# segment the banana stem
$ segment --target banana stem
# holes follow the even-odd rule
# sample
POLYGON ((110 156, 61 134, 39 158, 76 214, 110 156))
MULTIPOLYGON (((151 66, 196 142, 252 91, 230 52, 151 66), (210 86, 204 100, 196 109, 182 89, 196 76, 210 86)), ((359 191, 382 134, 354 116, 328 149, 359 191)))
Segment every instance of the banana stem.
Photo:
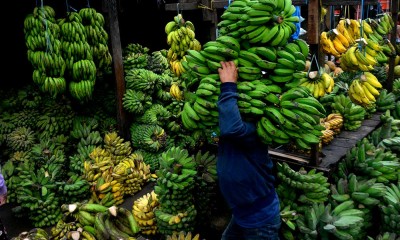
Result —
POLYGON ((273 18, 273 20, 279 24, 281 24, 283 22, 284 18, 281 16, 274 15, 273 18))

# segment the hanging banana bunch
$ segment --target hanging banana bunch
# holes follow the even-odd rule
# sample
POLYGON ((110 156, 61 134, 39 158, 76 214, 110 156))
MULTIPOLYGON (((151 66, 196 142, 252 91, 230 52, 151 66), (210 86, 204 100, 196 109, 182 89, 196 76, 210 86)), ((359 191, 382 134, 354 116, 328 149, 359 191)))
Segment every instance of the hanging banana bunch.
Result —
POLYGON ((377 56, 376 50, 379 49, 379 44, 378 46, 374 45, 373 41, 365 40, 364 39, 360 41, 362 43, 354 44, 349 48, 348 48, 346 52, 342 54, 340 61, 340 67, 345 71, 370 71, 374 69, 374 66, 378 64, 378 62, 373 55, 377 56))
POLYGON ((90 45, 87 41, 87 37, 86 30, 82 23, 82 18, 80 14, 76 12, 69 12, 67 17, 59 21, 59 25, 61 30, 61 53, 66 62, 66 69, 68 76, 73 80, 69 82, 69 89, 71 96, 79 101, 83 102, 91 99, 96 78, 96 73, 97 69, 94 61, 90 45))
POLYGON ((319 71, 312 71, 307 74, 307 77, 302 79, 303 82, 299 84, 309 89, 312 94, 315 98, 319 98, 324 96, 324 95, 329 93, 332 92, 335 83, 333 77, 329 74, 328 74, 322 66, 319 71))
POLYGON ((174 21, 168 22, 165 27, 165 32, 167 35, 167 43, 170 47, 167 54, 167 58, 170 64, 171 69, 176 76, 180 76, 185 70, 182 65, 181 60, 185 61, 186 51, 190 49, 199 51, 201 49, 201 45, 199 41, 195 37, 195 27, 191 21, 185 21, 182 16, 182 14, 178 14, 178 15, 174 17, 174 21))
POLYGON ((90 46, 91 50, 93 54, 93 60, 97 68, 102 71, 111 71, 110 68, 112 61, 112 57, 109 50, 108 45, 108 33, 105 31, 104 26, 105 23, 104 16, 93 8, 83 8, 78 12, 82 19, 82 24, 84 27, 86 32, 87 40, 90 46))
POLYGON ((66 91, 66 82, 64 76, 65 62, 60 52, 61 48, 61 43, 59 39, 60 29, 55 20, 55 12, 53 8, 47 5, 39 7, 35 7, 32 14, 27 15, 24 21, 24 30, 26 45, 28 49, 27 53, 28 59, 31 63, 34 69, 32 77, 34 82, 38 85, 40 90, 49 94, 54 97, 66 91))

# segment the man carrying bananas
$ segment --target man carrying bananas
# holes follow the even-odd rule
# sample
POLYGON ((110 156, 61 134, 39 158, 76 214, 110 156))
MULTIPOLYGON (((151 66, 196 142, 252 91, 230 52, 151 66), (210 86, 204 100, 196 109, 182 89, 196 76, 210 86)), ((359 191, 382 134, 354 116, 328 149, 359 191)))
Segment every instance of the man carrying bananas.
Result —
POLYGON ((217 169, 220 189, 232 212, 232 217, 230 222, 222 235, 222 240, 259 240, 263 239, 274 240, 279 239, 278 235, 281 224, 279 204, 279 200, 274 186, 273 163, 268 154, 268 146, 262 143, 257 134, 255 124, 251 122, 244 122, 241 117, 237 103, 238 97, 236 81, 238 77, 237 69, 233 61, 221 62, 222 67, 218 69, 221 83, 221 92, 218 100, 219 122, 220 133, 218 145, 218 154, 217 169))

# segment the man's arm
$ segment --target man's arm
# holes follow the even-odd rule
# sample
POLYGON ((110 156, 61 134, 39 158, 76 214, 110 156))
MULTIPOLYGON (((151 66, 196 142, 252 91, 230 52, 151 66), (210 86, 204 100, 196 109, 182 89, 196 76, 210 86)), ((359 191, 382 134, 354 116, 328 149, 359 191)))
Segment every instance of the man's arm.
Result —
POLYGON ((236 83, 238 74, 237 73, 237 69, 234 63, 232 62, 221 62, 221 66, 218 70, 220 76, 221 86, 221 93, 219 97, 218 103, 219 119, 219 123, 220 133, 222 137, 224 136, 236 138, 244 137, 250 134, 255 132, 254 124, 250 124, 242 121, 239 109, 237 105, 237 87, 236 83))

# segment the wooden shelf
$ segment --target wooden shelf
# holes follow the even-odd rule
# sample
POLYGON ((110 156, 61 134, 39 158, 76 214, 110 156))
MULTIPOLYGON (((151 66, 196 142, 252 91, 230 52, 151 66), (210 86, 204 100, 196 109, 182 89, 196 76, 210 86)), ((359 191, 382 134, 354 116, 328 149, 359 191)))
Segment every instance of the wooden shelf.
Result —
POLYGON ((328 145, 322 147, 320 154, 320 159, 318 159, 317 164, 313 164, 311 155, 299 154, 285 151, 285 149, 269 149, 270 156, 274 159, 278 161, 283 161, 309 167, 317 168, 324 171, 330 171, 334 165, 340 161, 344 156, 345 158, 347 152, 356 145, 357 142, 367 136, 379 126, 381 122, 380 117, 382 113, 376 113, 369 119, 364 120, 361 127, 356 131, 343 131, 336 136, 328 145))
MULTIPOLYGON (((203 1, 191 0, 185 0, 187 1, 182 1, 178 3, 171 3, 165 4, 165 10, 170 11, 177 11, 179 7, 179 10, 191 10, 204 9, 199 7, 199 6, 202 2, 203 1)), ((220 1, 206 1, 210 3, 206 6, 210 7, 212 9, 222 9, 229 5, 229 1, 222 0, 220 1)), ((293 0, 292 2, 294 6, 307 5, 307 1, 305 0, 293 0)))

